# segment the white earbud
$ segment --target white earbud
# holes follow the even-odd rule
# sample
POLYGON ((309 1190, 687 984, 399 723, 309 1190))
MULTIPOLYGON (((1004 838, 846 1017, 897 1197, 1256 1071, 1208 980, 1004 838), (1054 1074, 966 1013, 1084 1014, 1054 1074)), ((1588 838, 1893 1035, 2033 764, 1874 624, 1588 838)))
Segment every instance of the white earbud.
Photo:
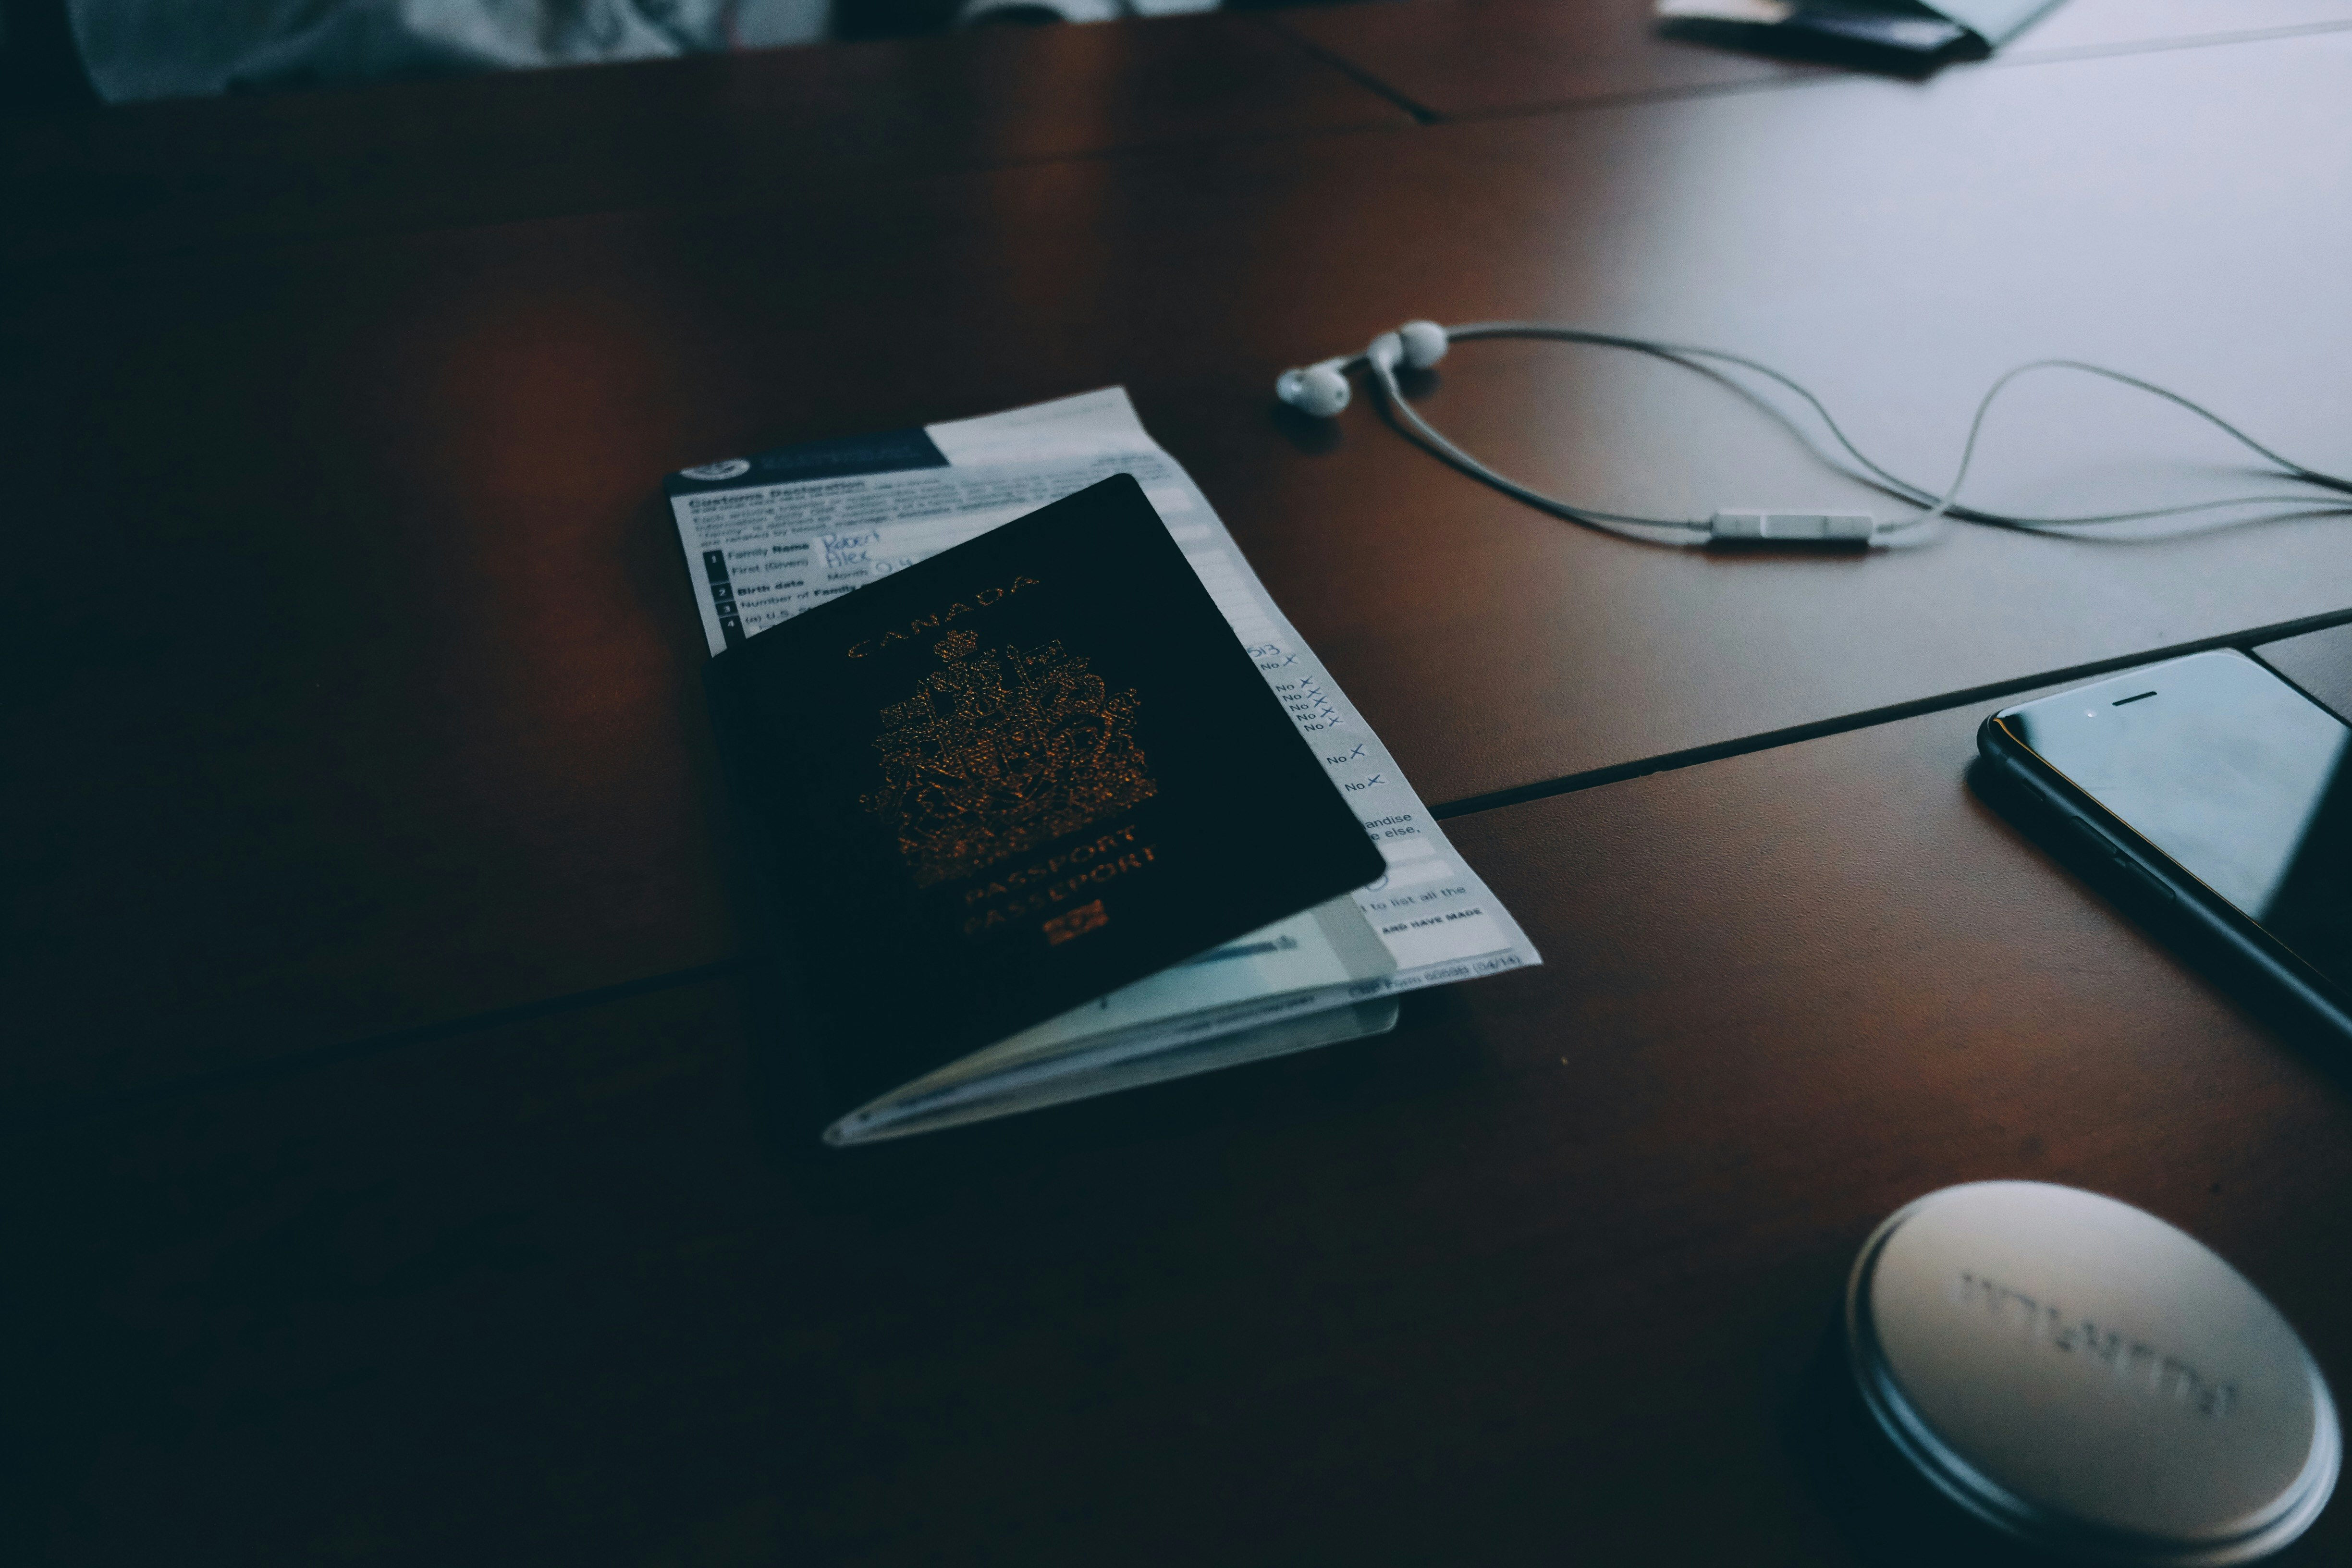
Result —
POLYGON ((1351 387, 1339 367, 1345 361, 1335 359, 1300 369, 1286 370, 1277 380, 1275 393, 1281 402, 1317 417, 1334 417, 1348 406, 1351 397, 1351 387))
MULTIPOLYGON (((1311 416, 1327 418, 1336 416, 1349 405, 1353 393, 1343 368, 1350 360, 1344 356, 1283 372, 1276 381, 1276 393, 1279 401, 1311 416)), ((1401 364, 1413 370, 1428 370, 1446 355, 1450 341, 1444 326, 1419 319, 1376 337, 1361 357, 1379 371, 1391 373, 1401 364)))
POLYGON ((1426 370, 1433 367, 1446 355, 1449 339, 1444 328, 1430 321, 1417 320, 1402 325, 1394 334, 1401 342, 1404 364, 1414 370, 1426 370))

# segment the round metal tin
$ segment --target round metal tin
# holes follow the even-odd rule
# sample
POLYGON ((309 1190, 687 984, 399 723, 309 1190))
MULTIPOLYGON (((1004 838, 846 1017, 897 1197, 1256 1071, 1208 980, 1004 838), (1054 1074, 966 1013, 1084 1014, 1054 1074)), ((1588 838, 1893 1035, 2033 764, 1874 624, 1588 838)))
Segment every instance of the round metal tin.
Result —
POLYGON ((2032 1182, 1988 1182, 1947 1188, 1915 1201, 1885 1220, 1861 1250, 1849 1281, 1845 1319, 1851 1368, 1864 1404, 1892 1444, 1946 1497, 1999 1531, 2042 1551, 2112 1563, 2188 1565, 2243 1563, 2272 1553, 2302 1534, 2326 1503, 2339 1469, 2340 1427, 2326 1383, 2294 1330, 2249 1281, 2193 1237, 2145 1212, 2093 1193, 2032 1182))

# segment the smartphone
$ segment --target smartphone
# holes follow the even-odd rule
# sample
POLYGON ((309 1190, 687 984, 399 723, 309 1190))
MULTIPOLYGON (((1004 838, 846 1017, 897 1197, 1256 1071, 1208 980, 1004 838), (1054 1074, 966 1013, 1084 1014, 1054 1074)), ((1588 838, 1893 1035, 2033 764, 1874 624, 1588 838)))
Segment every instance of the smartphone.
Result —
POLYGON ((2352 727, 2252 658, 2231 650, 2194 655, 1996 712, 1979 728, 1979 749, 2000 782, 2022 793, 2100 882, 2163 931, 2226 960, 2239 975, 2269 988, 2302 1019, 2352 1042, 2352 727))

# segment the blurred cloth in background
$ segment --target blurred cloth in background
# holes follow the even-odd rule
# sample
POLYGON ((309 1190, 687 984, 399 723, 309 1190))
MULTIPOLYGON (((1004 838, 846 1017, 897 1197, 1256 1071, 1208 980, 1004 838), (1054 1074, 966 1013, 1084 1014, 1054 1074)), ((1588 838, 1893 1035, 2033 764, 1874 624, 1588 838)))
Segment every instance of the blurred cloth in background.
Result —
POLYGON ((805 42, 825 36, 832 0, 66 0, 83 65, 101 98, 116 101, 295 87, 317 83, 648 58, 701 51, 805 42))

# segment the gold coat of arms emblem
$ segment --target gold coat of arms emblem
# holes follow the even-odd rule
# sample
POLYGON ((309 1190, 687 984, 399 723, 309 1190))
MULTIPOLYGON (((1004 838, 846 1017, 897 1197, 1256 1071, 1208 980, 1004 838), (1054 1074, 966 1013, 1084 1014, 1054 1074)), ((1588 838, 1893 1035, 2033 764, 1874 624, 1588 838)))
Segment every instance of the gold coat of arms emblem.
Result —
POLYGON ((896 823, 898 846, 919 888, 967 876, 1150 799, 1158 789, 1134 732, 1139 701, 1133 688, 1116 692, 1057 639, 1032 650, 1009 644, 983 650, 971 632, 958 630, 932 645, 942 667, 929 672, 911 697, 881 710, 882 731, 875 740, 883 784, 860 800, 865 810, 896 823))

